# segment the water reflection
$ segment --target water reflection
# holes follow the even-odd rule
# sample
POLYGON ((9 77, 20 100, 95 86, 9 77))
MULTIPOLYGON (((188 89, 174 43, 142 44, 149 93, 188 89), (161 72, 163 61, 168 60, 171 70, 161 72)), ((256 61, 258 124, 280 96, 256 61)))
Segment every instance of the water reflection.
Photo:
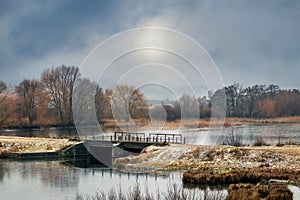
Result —
POLYGON ((190 144, 213 145, 219 144, 221 138, 228 136, 228 133, 232 132, 241 138, 242 144, 247 145, 252 145, 257 137, 262 137, 266 142, 266 143, 274 145, 280 141, 282 143, 291 141, 293 142, 300 143, 300 124, 296 123, 289 123, 285 124, 249 124, 244 126, 238 127, 230 127, 222 129, 223 130, 218 129, 214 130, 202 129, 192 131, 186 130, 181 132, 186 139, 186 143, 190 144))
MULTIPOLYGON (((166 193, 167 189, 175 183, 179 186, 183 184, 181 180, 182 174, 181 172, 162 173, 143 173, 126 173, 117 171, 107 168, 100 167, 96 168, 82 168, 74 167, 69 164, 57 162, 22 162, 6 160, 0 160, 0 199, 75 199, 77 192, 83 194, 83 196, 90 195, 94 195, 96 191, 102 191, 107 192, 114 189, 122 188, 122 191, 129 191, 136 183, 140 184, 141 192, 144 192, 146 187, 154 194, 159 190, 162 195, 166 193)), ((224 187, 214 187, 183 185, 184 191, 190 191, 196 194, 203 194, 204 190, 217 194, 223 194, 222 196, 227 193, 224 187)), ((295 197, 299 198, 299 188, 289 187, 293 190, 295 197)))
POLYGON ((78 169, 62 165, 58 162, 22 162, 6 160, 0 160, 0 181, 3 183, 5 180, 13 178, 12 176, 17 176, 26 182, 30 182, 34 178, 38 182, 46 186, 54 187, 77 186, 79 179, 79 173, 77 173, 77 170, 78 169))
POLYGON ((95 194, 95 192, 100 190, 107 191, 113 188, 121 187, 125 190, 134 185, 137 181, 141 184, 141 188, 145 188, 146 184, 153 192, 158 187, 162 188, 166 186, 168 182, 181 183, 181 174, 179 173, 162 175, 157 173, 151 174, 142 174, 124 173, 101 167, 95 168, 82 168, 74 167, 69 164, 57 162, 23 162, 7 160, 0 160, 0 199, 69 199, 73 199, 78 191, 85 194, 95 194))
POLYGON ((10 176, 9 172, 9 168, 5 163, 4 161, 0 159, 0 183, 3 182, 4 177, 7 176, 9 177, 10 176))
POLYGON ((82 158, 72 159, 66 160, 61 162, 62 165, 65 165, 70 167, 87 168, 98 168, 100 167, 105 168, 106 166, 104 165, 92 156, 87 156, 82 158))
POLYGON ((72 136, 76 136, 77 134, 76 128, 46 128, 42 129, 8 129, 0 130, 0 135, 7 136, 12 136, 31 137, 45 137, 60 138, 64 138, 72 136))
MULTIPOLYGON (((185 137, 186 143, 193 144, 199 144, 214 145, 218 143, 219 139, 226 136, 230 131, 234 131, 237 135, 241 137, 243 144, 247 144, 251 145, 255 141, 256 137, 263 137, 267 143, 273 144, 277 144, 279 137, 282 142, 289 141, 289 140, 300 143, 300 123, 261 124, 255 124, 252 123, 239 127, 219 129, 211 130, 207 129, 187 130, 180 130, 164 131, 164 133, 181 133, 185 137)), ((75 128, 44 128, 46 129, 24 130, 0 130, 0 135, 14 136, 35 137, 49 137, 62 138, 76 136, 77 132, 75 128)))
MULTIPOLYGON (((149 191, 155 194, 159 190, 163 195, 167 190, 167 188, 175 183, 176 184, 181 185, 182 172, 162 173, 154 173, 150 174, 146 173, 126 173, 117 171, 107 168, 79 168, 57 162, 23 162, 4 160, 0 160, 0 199, 74 199, 78 191, 85 196, 88 195, 94 195, 96 191, 102 191, 106 192, 115 189, 122 188, 122 191, 128 191, 136 184, 140 184, 141 192, 145 192, 146 186, 149 191)), ((201 188, 183 188, 186 190, 190 190, 201 191, 201 188)))

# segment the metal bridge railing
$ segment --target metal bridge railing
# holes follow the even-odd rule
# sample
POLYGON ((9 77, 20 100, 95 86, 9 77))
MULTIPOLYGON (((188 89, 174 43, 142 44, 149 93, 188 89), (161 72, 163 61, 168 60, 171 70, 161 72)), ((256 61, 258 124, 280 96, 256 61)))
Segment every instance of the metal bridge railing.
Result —
POLYGON ((110 135, 104 136, 106 135, 96 136, 92 136, 88 138, 84 138, 87 139, 97 140, 108 141, 121 141, 136 142, 140 142, 159 143, 185 143, 185 138, 180 134, 172 134, 150 133, 147 137, 145 133, 140 133, 120 132, 116 132, 112 135, 110 135))

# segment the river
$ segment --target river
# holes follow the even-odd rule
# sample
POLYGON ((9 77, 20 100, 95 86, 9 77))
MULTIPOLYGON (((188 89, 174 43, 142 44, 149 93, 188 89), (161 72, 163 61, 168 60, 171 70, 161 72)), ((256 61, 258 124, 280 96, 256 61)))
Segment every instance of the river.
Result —
MULTIPOLYGON (((135 184, 139 184, 142 191, 147 187, 149 191, 155 194, 159 191, 162 197, 166 194, 168 186, 170 186, 174 183, 181 187, 181 178, 182 172, 173 172, 161 174, 144 174, 124 173, 106 168, 79 168, 68 165, 64 163, 51 161, 52 162, 25 162, 5 160, 0 160, 0 199, 11 200, 27 199, 34 200, 47 199, 51 200, 66 199, 75 199, 77 193, 81 194, 85 197, 88 195, 93 196, 98 191, 108 192, 112 189, 119 191, 120 187, 125 194, 135 186, 135 184)), ((193 190, 201 192, 200 188, 190 188, 184 190, 193 190)), ((221 190, 221 192, 226 192, 225 190, 221 190)))
MULTIPOLYGON (((272 124, 250 124, 238 127, 230 128, 218 129, 214 129, 210 130, 206 128, 202 128, 194 130, 185 130, 181 131, 177 130, 167 131, 161 131, 167 133, 181 133, 185 137, 186 143, 202 144, 209 145, 214 145, 221 140, 219 138, 225 137, 231 132, 233 132, 240 137, 244 145, 252 145, 257 137, 261 137, 269 144, 276 144, 279 140, 284 143, 290 141, 300 143, 300 123, 276 123, 272 124)), ((73 136, 77 136, 76 128, 44 128, 46 129, 20 130, 14 130, 8 129, 4 130, 0 130, 0 135, 12 136, 35 137, 48 137, 61 138, 73 136)), ((111 132, 106 134, 112 134, 111 132)))
MULTIPOLYGON (((18 200, 22 199, 39 200, 41 199, 46 200, 74 200, 78 193, 85 197, 95 195, 96 191, 110 192, 112 188, 116 191, 122 190, 125 195, 138 183, 142 191, 145 191, 145 187, 147 187, 151 193, 156 194, 159 192, 162 198, 166 195, 168 187, 175 183, 179 186, 182 186, 181 178, 182 176, 182 172, 172 172, 161 174, 144 174, 124 173, 106 168, 80 168, 71 166, 64 163, 55 161, 39 162, 25 162, 6 160, 0 160, 0 199, 11 200, 18 200)), ((208 191, 216 194, 220 194, 224 197, 226 197, 226 190, 220 188, 216 188, 208 191)), ((288 187, 293 191, 295 200, 300 199, 300 192, 299 188, 292 186, 288 187)), ((203 190, 199 188, 185 188, 184 191, 197 194, 202 194, 203 190)))
MULTIPOLYGON (((151 192, 156 193, 159 191, 163 196, 166 192, 168 187, 174 183, 181 185, 182 172, 173 172, 162 174, 144 174, 124 173, 106 168, 102 167, 92 168, 85 168, 75 167, 65 162, 51 161, 42 161, 23 162, 4 159, 0 160, 0 199, 6 199, 10 200, 19 199, 75 199, 76 194, 79 193, 86 197, 86 195, 94 195, 96 191, 103 191, 107 192, 112 189, 119 190, 120 187, 125 193, 137 183, 139 184, 142 190, 147 186, 151 192)), ((182 131, 187 143, 201 143, 203 138, 209 138, 204 142, 207 144, 215 144, 220 136, 226 136, 228 132, 233 131, 242 137, 243 144, 252 144, 257 136, 262 136, 269 143, 275 144, 280 137, 281 142, 292 140, 296 142, 300 142, 300 124, 271 124, 257 125, 253 124, 248 126, 238 127, 233 129, 229 128, 222 130, 210 131, 203 129, 192 131, 182 131)), ((56 129, 36 130, 1 130, 0 135, 5 135, 35 137, 65 137, 69 135, 76 135, 76 129, 56 129)), ((299 188, 293 186, 289 186, 294 193, 294 199, 300 199, 300 192, 299 188)), ((185 190, 202 192, 199 188, 185 188, 185 190)), ((221 189, 221 192, 227 192, 221 189)))
POLYGON ((240 138, 243 145, 252 145, 257 138, 261 137, 267 144, 274 145, 278 143, 293 142, 300 143, 300 123, 288 123, 280 124, 276 124, 248 124, 243 126, 223 128, 224 129, 211 129, 213 130, 205 129, 198 129, 193 131, 185 130, 181 131, 186 140, 186 143, 194 144, 209 145, 213 145, 221 143, 223 139, 227 137, 232 133, 240 138))

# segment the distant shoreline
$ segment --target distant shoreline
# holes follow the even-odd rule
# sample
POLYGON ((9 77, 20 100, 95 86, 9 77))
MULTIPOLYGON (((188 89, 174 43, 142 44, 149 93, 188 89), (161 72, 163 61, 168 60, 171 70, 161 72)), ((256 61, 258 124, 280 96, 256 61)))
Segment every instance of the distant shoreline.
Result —
MULTIPOLYGON (((279 123, 300 123, 300 116, 295 116, 293 117, 268 118, 246 118, 226 117, 224 121, 223 119, 200 118, 199 120, 189 119, 182 121, 178 120, 172 121, 166 121, 163 126, 161 130, 175 130, 182 126, 185 128, 199 128, 218 127, 225 126, 223 127, 239 126, 246 125, 250 123, 264 124, 279 123)), ((121 129, 125 130, 128 125, 129 127, 131 123, 122 122, 117 122, 111 119, 103 120, 102 127, 107 130, 118 131, 121 129)), ((138 119, 133 122, 142 127, 149 125, 151 121, 148 119, 138 119)), ((155 129, 155 124, 161 125, 162 122, 157 121, 153 123, 155 129)))
MULTIPOLYGON (((246 125, 250 123, 264 124, 281 123, 300 123, 300 116, 295 116, 291 117, 267 118, 246 118, 230 117, 226 117, 225 120, 206 118, 201 118, 198 120, 192 119, 184 120, 182 123, 181 120, 169 121, 163 122, 161 121, 156 121, 154 125, 160 125, 164 123, 163 130, 173 130, 178 129, 180 125, 182 125, 187 128, 207 128, 211 126, 222 126, 226 127, 246 125)), ((30 131, 56 128, 59 129, 74 129, 77 127, 74 125, 66 125, 66 126, 54 124, 55 125, 38 126, 40 125, 32 126, 5 126, 0 128, 0 131, 13 130, 30 130, 30 131)), ((101 121, 100 125, 103 130, 120 131, 118 130, 124 129, 128 126, 132 126, 132 122, 118 121, 111 119, 105 119, 101 121)), ((134 119, 133 121, 136 125, 141 126, 146 126, 150 124, 151 120, 149 119, 134 119)))

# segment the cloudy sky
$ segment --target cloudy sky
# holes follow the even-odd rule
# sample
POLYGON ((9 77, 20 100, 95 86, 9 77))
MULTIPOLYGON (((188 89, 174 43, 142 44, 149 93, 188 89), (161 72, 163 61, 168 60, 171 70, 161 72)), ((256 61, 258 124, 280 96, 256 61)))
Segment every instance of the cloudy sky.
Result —
POLYGON ((38 1, 30 0, 26 1, 0 0, 0 79, 12 86, 17 84, 23 79, 40 78, 40 74, 44 69, 58 66, 62 64, 80 66, 84 59, 95 46, 112 35, 130 29, 142 27, 162 27, 178 31, 188 35, 193 38, 205 48, 220 70, 225 85, 237 82, 245 86, 256 84, 278 84, 282 88, 300 88, 300 1, 281 1, 277 0, 261 1, 230 1, 206 0, 196 1, 192 0, 152 1, 127 0, 119 1, 86 1, 68 0, 38 1))

